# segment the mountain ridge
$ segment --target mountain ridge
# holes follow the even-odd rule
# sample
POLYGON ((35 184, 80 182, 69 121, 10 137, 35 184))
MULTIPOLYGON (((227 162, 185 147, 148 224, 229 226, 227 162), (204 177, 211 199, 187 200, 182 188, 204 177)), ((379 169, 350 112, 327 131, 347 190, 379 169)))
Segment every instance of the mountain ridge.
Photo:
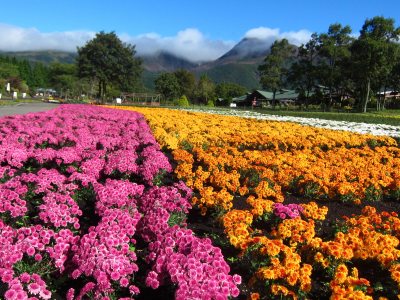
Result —
MULTIPOLYGON (((228 51, 216 59, 211 61, 200 63, 193 62, 167 51, 159 51, 151 55, 136 55, 142 59, 145 71, 146 83, 146 87, 151 89, 155 87, 150 83, 150 79, 154 79, 159 74, 163 72, 172 72, 178 69, 185 69, 192 72, 198 77, 202 74, 207 74, 211 79, 217 83, 224 82, 233 82, 244 86, 249 89, 259 88, 259 81, 257 69, 267 54, 269 53, 270 41, 266 41, 255 38, 244 38, 228 51)), ((0 52, 0 54, 27 60, 33 62, 41 62, 47 64, 55 62, 66 63, 74 63, 77 53, 51 50, 45 51, 36 51, 0 52)))

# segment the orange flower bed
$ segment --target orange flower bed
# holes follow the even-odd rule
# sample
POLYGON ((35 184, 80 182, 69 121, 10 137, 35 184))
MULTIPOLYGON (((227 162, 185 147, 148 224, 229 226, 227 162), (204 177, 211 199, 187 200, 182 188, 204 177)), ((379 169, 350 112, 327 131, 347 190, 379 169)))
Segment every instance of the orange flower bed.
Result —
POLYGON ((396 141, 391 138, 314 128, 289 123, 265 121, 164 109, 117 107, 121 109, 131 109, 144 114, 162 148, 170 152, 176 164, 175 175, 195 191, 192 203, 204 215, 217 212, 227 241, 240 252, 234 260, 238 265, 247 263, 250 274, 248 278, 249 299, 309 298, 328 297, 332 299, 371 299, 376 296, 398 295, 400 287, 400 252, 399 247, 400 221, 396 213, 377 213, 373 207, 366 206, 361 215, 349 217, 336 223, 338 227, 330 237, 319 234, 329 209, 312 201, 337 201, 354 205, 361 204, 365 201, 379 201, 383 199, 400 200, 400 149, 396 141), (302 199, 300 216, 281 218, 276 213, 276 203, 285 203, 290 194, 302 199), (388 275, 378 283, 384 286, 379 287, 361 274, 364 263, 374 263, 388 275), (320 284, 318 280, 325 281, 325 287, 320 284), (317 296, 316 291, 327 294, 317 296))

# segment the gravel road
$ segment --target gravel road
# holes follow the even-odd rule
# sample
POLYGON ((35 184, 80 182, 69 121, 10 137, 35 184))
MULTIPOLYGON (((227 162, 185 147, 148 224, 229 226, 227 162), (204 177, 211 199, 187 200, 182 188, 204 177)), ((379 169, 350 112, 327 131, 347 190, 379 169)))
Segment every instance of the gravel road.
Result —
POLYGON ((25 114, 31 112, 37 112, 44 111, 56 108, 59 104, 47 103, 21 103, 19 104, 7 106, 0 106, 0 117, 5 116, 21 114, 25 114))

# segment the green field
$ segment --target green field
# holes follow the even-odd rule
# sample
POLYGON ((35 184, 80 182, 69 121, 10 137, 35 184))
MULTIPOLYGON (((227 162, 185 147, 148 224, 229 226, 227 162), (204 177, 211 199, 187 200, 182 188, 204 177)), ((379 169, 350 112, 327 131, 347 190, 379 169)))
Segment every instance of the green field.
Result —
POLYGON ((44 102, 40 99, 20 99, 14 100, 2 99, 4 100, 0 100, 0 106, 4 106, 15 105, 21 103, 37 103, 44 102))
POLYGON ((240 108, 236 108, 232 109, 224 107, 210 107, 204 106, 192 105, 186 109, 192 109, 207 111, 207 110, 224 111, 250 111, 262 114, 309 118, 315 118, 329 120, 340 121, 355 122, 373 124, 383 124, 396 126, 400 126, 400 109, 392 109, 381 111, 371 111, 366 113, 344 112, 333 112, 311 111, 303 111, 289 110, 275 109, 277 110, 262 108, 263 109, 240 108))
POLYGON ((263 114, 271 114, 283 116, 288 116, 310 118, 317 118, 322 119, 339 121, 358 122, 374 124, 384 124, 396 126, 400 126, 400 110, 388 110, 376 112, 359 113, 347 112, 331 112, 299 111, 271 110, 262 109, 256 111, 263 114))

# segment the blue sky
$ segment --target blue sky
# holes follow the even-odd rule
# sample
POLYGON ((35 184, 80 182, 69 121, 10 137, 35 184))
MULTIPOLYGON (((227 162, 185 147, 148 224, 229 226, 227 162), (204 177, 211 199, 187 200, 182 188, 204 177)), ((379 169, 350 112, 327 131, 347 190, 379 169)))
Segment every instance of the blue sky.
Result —
POLYGON ((124 41, 136 44, 138 51, 146 53, 152 49, 172 49, 171 52, 182 52, 184 56, 198 60, 212 59, 225 51, 246 36, 266 38, 275 38, 286 37, 298 44, 306 40, 312 32, 325 32, 330 24, 337 22, 352 26, 353 32, 357 34, 366 19, 378 15, 395 18, 398 27, 400 20, 400 0, 383 0, 379 1, 365 0, 338 0, 334 1, 300 0, 295 1, 283 0, 268 1, 264 0, 231 1, 205 0, 200 1, 168 0, 161 1, 151 0, 132 1, 128 0, 79 0, 51 0, 32 0, 20 1, 20 7, 15 8, 15 1, 0 1, 2 15, 0 21, 0 50, 30 50, 50 48, 73 51, 77 46, 81 46, 98 31, 115 31, 124 41), (187 46, 187 51, 181 48, 187 46), (197 54, 192 56, 193 50, 197 54))

